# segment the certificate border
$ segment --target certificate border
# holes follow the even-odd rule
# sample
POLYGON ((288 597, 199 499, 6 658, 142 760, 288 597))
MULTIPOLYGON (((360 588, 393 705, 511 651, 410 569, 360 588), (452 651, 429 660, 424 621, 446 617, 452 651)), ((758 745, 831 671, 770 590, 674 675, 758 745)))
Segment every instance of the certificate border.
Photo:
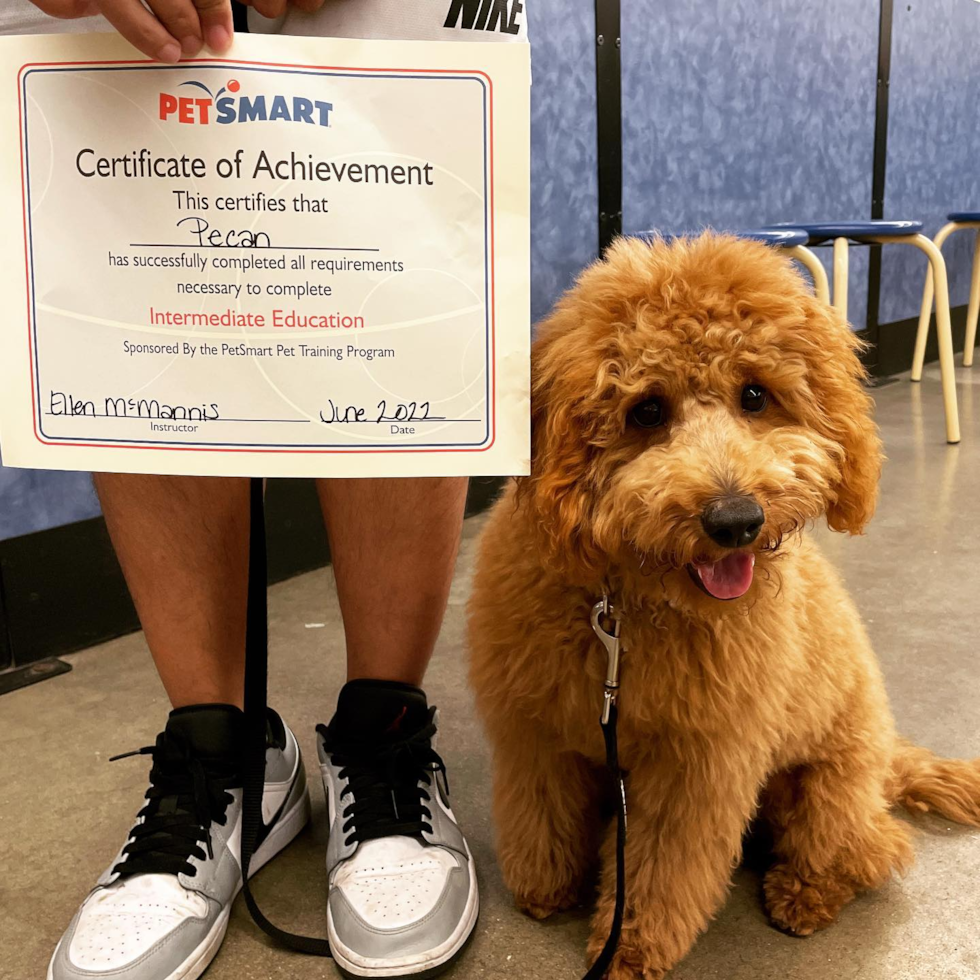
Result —
POLYGON ((27 305, 33 427, 35 439, 43 445, 84 448, 233 453, 324 454, 328 455, 426 453, 480 453, 489 451, 496 441, 496 348, 493 81, 487 73, 478 69, 365 68, 348 66, 306 65, 221 58, 200 58, 187 60, 171 66, 140 60, 41 62, 23 64, 18 73, 18 104, 27 305), (488 360, 487 383, 487 434, 480 444, 426 444, 404 447, 346 448, 321 444, 278 445, 258 444, 223 445, 183 443, 178 444, 47 436, 40 429, 38 420, 40 379, 35 383, 37 364, 33 271, 33 239, 28 204, 30 197, 29 179, 25 163, 27 155, 26 79, 34 72, 101 70, 178 70, 193 66, 241 66, 246 70, 285 74, 336 75, 375 77, 452 77, 479 81, 484 87, 485 279, 488 360))

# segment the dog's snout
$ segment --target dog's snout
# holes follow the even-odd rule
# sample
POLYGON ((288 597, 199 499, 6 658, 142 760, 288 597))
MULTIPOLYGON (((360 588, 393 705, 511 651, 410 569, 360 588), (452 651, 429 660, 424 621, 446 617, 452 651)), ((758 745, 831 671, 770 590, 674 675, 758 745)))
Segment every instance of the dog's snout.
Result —
POLYGON ((702 514, 702 524, 709 537, 720 546, 728 548, 737 548, 749 545, 756 539, 765 521, 764 510, 752 496, 738 495, 728 495, 714 500, 706 506, 702 514))

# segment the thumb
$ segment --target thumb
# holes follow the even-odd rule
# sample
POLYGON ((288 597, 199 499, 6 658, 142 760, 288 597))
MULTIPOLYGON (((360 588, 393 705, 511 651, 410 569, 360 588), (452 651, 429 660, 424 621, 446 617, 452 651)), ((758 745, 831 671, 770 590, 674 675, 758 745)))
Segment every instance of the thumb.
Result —
POLYGON ((198 12, 204 39, 207 46, 214 52, 219 54, 223 53, 230 47, 233 36, 233 18, 230 0, 194 0, 194 4, 198 12))

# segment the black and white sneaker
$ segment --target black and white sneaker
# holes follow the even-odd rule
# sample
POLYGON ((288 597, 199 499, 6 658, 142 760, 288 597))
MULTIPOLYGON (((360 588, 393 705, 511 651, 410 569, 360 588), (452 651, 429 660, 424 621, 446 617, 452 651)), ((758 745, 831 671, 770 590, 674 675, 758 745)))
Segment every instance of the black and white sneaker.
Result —
POLYGON ((476 924, 479 908, 477 880, 471 853, 450 809, 445 767, 433 746, 437 718, 420 689, 392 682, 361 680, 348 683, 341 691, 337 711, 329 726, 319 726, 319 753, 330 822, 327 862, 329 889, 327 915, 328 935, 335 961, 343 973, 355 977, 386 978, 431 976, 448 966, 462 950, 476 924))
MULTIPOLYGON (((244 727, 242 711, 231 705, 200 705, 173 710, 155 745, 130 754, 150 754, 153 761, 146 801, 124 846, 80 907, 56 949, 48 969, 48 980, 196 980, 215 956, 224 937, 232 904, 242 884, 240 853, 242 780, 239 761, 244 727)), ((249 870, 254 873, 291 841, 309 820, 310 804, 303 765, 296 739, 274 711, 269 710, 265 787, 262 808, 265 827, 249 870)))

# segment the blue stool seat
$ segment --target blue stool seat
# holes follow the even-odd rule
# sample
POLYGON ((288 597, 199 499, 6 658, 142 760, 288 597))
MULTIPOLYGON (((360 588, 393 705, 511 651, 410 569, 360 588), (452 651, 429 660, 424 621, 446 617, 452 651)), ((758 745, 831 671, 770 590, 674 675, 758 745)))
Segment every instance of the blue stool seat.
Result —
POLYGON ((959 211, 950 213, 946 216, 948 221, 960 223, 975 222, 980 222, 980 211, 959 211))
POLYGON ((819 244, 837 238, 845 238, 859 242, 865 239, 883 236, 911 236, 921 233, 923 222, 899 220, 869 220, 865 221, 820 222, 791 222, 777 223, 769 226, 774 229, 800 229, 808 233, 808 244, 819 244))
MULTIPOLYGON (((756 241, 781 247, 789 247, 805 245, 809 239, 807 232, 796 227, 756 229, 722 232, 739 238, 756 241)), ((678 238, 685 237, 684 233, 675 234, 663 232, 656 229, 638 232, 636 237, 646 240, 650 240, 660 237, 664 242, 669 243, 678 238)))
POLYGON ((751 240, 786 248, 806 245, 809 240, 809 233, 797 227, 764 228, 734 232, 737 237, 751 240))

